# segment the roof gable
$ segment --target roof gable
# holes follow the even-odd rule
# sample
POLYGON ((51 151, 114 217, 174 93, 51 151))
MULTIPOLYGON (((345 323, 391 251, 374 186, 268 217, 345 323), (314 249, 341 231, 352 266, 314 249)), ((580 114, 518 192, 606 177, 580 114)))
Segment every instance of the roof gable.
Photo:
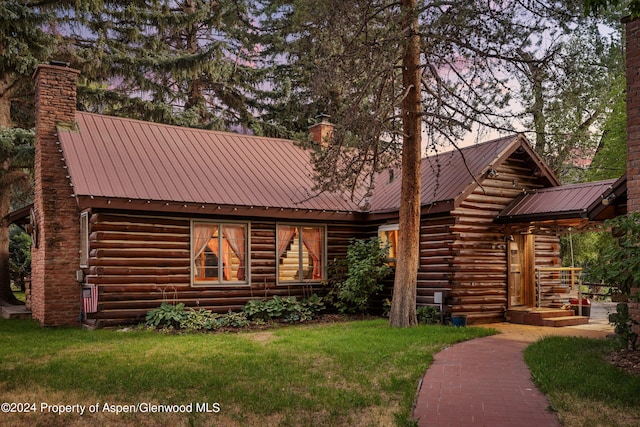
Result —
MULTIPOLYGON (((426 157, 422 159, 421 172, 421 206, 429 208, 429 212, 439 212, 451 210, 456 206, 467 196, 480 186, 485 175, 489 169, 497 167, 515 153, 525 156, 531 164, 531 168, 550 186, 560 185, 558 180, 537 153, 532 149, 524 136, 520 135, 511 135, 460 149, 426 157)), ((386 212, 397 210, 399 205, 401 186, 401 179, 388 180, 388 174, 383 173, 378 177, 371 202, 371 211, 376 212, 386 212)), ((393 176, 400 176, 400 170, 394 172, 393 176)))

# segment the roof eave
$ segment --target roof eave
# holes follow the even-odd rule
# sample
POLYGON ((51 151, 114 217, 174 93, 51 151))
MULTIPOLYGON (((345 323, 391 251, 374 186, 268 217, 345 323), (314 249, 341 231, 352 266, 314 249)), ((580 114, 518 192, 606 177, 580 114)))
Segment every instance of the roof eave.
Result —
POLYGON ((565 219, 589 219, 588 211, 585 209, 574 210, 559 212, 546 212, 517 215, 498 215, 494 220, 495 223, 500 224, 506 224, 531 222, 547 221, 565 219))
POLYGON ((201 215, 206 216, 257 217, 280 219, 301 219, 331 221, 351 221, 358 220, 366 216, 366 212, 338 210, 320 210, 284 207, 248 206, 202 203, 171 201, 147 200, 132 199, 110 197, 76 196, 79 210, 94 209, 103 209, 126 210, 141 212, 168 213, 186 215, 197 217, 201 215))

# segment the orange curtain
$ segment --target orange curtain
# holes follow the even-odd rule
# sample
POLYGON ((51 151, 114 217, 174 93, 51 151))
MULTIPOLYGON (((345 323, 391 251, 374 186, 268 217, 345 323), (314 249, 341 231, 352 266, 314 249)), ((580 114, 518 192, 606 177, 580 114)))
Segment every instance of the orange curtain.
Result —
MULTIPOLYGON (((193 229, 193 245, 194 273, 195 277, 200 277, 200 272, 197 265, 196 265, 195 261, 202 253, 209 244, 210 240, 217 232, 217 226, 213 226, 206 224, 196 224, 193 229)), ((215 252, 217 256, 217 247, 215 252)))
POLYGON ((246 259, 245 226, 241 225, 223 225, 223 231, 224 241, 228 247, 225 250, 225 276, 227 267, 229 265, 229 275, 224 279, 228 280, 231 276, 231 258, 228 248, 230 248, 239 260, 239 266, 237 274, 237 280, 245 280, 246 259))
POLYGON ((278 258, 282 257, 286 250, 288 246, 291 242, 296 232, 297 227, 290 226, 286 226, 278 226, 278 258))
POLYGON ((322 229, 318 228, 302 228, 302 238, 304 246, 306 247, 313 261, 313 279, 318 280, 322 278, 322 271, 321 267, 322 255, 322 229))

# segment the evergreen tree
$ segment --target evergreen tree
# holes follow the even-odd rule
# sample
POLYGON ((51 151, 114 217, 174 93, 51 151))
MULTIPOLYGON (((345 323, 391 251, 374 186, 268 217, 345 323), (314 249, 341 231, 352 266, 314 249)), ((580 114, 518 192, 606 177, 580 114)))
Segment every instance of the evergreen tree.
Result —
POLYGON ((111 1, 83 11, 70 19, 68 29, 72 48, 68 53, 74 65, 81 69, 88 83, 79 89, 79 98, 86 108, 93 111, 167 123, 207 128, 228 129, 237 126, 247 128, 252 126, 252 95, 256 71, 252 66, 253 47, 247 41, 249 18, 244 1, 228 0, 215 1, 193 0, 176 1, 162 0, 139 0, 135 1, 111 1))
POLYGON ((66 1, 56 2, 44 1, 40 2, 9 0, 0 2, 0 126, 9 127, 15 126, 28 128, 33 126, 33 118, 30 113, 33 95, 31 77, 38 63, 47 59, 54 48, 55 39, 45 30, 51 19, 51 8, 55 6, 61 8, 65 6, 66 1))
POLYGON ((18 303, 13 294, 10 287, 9 244, 9 225, 7 221, 8 215, 12 206, 12 198, 14 191, 23 190, 30 187, 31 181, 30 171, 33 166, 34 153, 33 144, 34 135, 33 131, 27 131, 17 128, 11 129, 0 126, 0 301, 12 303, 18 303))

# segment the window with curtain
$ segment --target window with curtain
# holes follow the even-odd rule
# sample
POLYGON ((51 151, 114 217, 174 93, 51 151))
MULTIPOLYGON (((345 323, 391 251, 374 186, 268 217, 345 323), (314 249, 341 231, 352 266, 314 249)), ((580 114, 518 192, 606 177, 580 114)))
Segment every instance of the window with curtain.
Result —
POLYGON ((278 272, 278 283, 300 283, 320 281, 324 278, 325 228, 320 226, 290 225, 278 224, 277 230, 278 272))
POLYGON ((194 284, 210 284, 230 282, 247 282, 246 272, 247 268, 247 224, 215 223, 194 222, 192 228, 192 271, 194 284))
POLYGON ((388 265, 393 266, 396 264, 397 258, 398 240, 398 236, 399 224, 388 224, 379 227, 378 232, 378 236, 383 247, 386 246, 388 247, 388 256, 387 261, 388 265))
POLYGON ((89 212, 83 212, 80 216, 80 264, 79 262, 80 267, 88 267, 89 251, 89 212))

